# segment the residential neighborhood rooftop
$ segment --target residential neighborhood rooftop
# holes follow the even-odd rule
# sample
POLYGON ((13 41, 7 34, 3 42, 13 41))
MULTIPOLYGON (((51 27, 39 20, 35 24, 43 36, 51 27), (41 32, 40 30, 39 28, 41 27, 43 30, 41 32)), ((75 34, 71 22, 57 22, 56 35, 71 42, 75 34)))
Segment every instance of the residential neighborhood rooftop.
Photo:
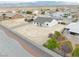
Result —
POLYGON ((1 8, 0 11, 0 56, 4 56, 15 57, 13 56, 20 57, 63 57, 61 56, 66 57, 66 56, 68 57, 79 56, 79 53, 74 50, 78 49, 76 50, 79 51, 79 19, 78 15, 79 7, 73 7, 75 6, 69 7, 68 7, 69 5, 64 7, 62 6, 57 6, 53 7, 51 6, 45 7, 47 6, 40 7, 42 6, 38 7, 25 7, 19 8, 21 7, 16 8, 18 7, 10 8, 1 8))
POLYGON ((77 23, 71 23, 65 28, 68 28, 70 32, 78 33, 79 35, 79 22, 75 22, 77 23))
POLYGON ((37 17, 34 21, 34 22, 38 22, 38 23, 42 24, 46 22, 50 22, 54 19, 51 17, 37 17))

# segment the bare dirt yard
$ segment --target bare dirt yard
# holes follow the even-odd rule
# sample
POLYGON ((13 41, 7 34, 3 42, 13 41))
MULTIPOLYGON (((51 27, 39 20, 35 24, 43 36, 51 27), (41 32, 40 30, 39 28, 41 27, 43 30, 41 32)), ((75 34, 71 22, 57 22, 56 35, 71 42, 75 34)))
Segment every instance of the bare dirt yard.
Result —
POLYGON ((14 27, 21 24, 25 23, 24 20, 24 18, 20 18, 22 19, 13 19, 0 21, 0 24, 4 26, 9 28, 14 27))
POLYGON ((2 25, 11 29, 24 36, 38 44, 41 45, 48 40, 48 34, 50 33, 54 33, 54 31, 62 31, 63 29, 63 27, 64 29, 66 25, 64 25, 58 24, 52 27, 42 27, 31 24, 33 23, 28 23, 23 20, 25 19, 17 19, 15 20, 7 20, 0 22, 1 25, 2 23, 2 25))
POLYGON ((48 28, 44 27, 40 27, 32 24, 26 24, 26 25, 13 29, 15 31, 26 37, 31 40, 40 45, 41 45, 48 40, 48 34, 50 33, 54 33, 54 31, 62 31, 65 26, 64 25, 60 25, 58 24, 52 27, 48 28))

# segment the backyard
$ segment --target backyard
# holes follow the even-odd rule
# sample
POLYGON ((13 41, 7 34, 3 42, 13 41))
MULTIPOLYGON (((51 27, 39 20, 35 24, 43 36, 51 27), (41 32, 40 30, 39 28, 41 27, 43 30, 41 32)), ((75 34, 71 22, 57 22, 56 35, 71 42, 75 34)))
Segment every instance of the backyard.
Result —
POLYGON ((0 24, 2 24, 4 26, 9 28, 22 35, 28 38, 38 44, 41 45, 48 40, 48 34, 50 33, 54 33, 54 31, 60 31, 61 32, 65 26, 65 25, 58 24, 52 27, 41 27, 34 25, 31 23, 24 22, 24 19, 18 19, 16 20, 6 20, 1 22, 0 24))
POLYGON ((50 33, 54 33, 54 31, 60 31, 61 32, 65 26, 66 25, 62 25, 58 24, 52 27, 47 28, 49 27, 45 28, 47 27, 41 27, 31 24, 27 24, 25 25, 24 25, 20 27, 14 28, 13 30, 28 38, 38 44, 41 45, 48 40, 48 34, 50 33))

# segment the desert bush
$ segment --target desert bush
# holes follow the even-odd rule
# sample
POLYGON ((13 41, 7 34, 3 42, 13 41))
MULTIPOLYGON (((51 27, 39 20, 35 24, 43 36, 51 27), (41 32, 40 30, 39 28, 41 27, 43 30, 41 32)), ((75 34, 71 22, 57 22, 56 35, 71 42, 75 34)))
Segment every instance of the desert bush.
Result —
POLYGON ((63 41, 65 42, 61 42, 60 45, 60 49, 65 53, 71 53, 73 50, 72 43, 69 41, 63 41))
POLYGON ((30 11, 25 12, 28 14, 32 14, 32 12, 30 11))
POLYGON ((62 35, 61 34, 61 33, 57 31, 55 31, 54 34, 56 38, 62 35))
POLYGON ((51 33, 50 33, 48 36, 48 38, 51 38, 55 35, 51 33))
POLYGON ((78 44, 74 50, 73 49, 72 56, 75 57, 79 57, 79 46, 78 44))
POLYGON ((51 38, 44 44, 43 45, 43 46, 51 50, 52 50, 59 47, 59 45, 56 40, 55 38, 51 38))

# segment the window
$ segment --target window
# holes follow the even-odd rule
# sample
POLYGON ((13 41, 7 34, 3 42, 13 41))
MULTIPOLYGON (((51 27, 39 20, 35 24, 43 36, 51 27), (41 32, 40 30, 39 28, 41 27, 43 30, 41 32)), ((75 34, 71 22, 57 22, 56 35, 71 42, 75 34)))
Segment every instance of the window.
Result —
POLYGON ((76 35, 76 33, 72 32, 69 33, 72 35, 76 35))
POLYGON ((46 24, 47 26, 49 25, 47 24, 46 24))

